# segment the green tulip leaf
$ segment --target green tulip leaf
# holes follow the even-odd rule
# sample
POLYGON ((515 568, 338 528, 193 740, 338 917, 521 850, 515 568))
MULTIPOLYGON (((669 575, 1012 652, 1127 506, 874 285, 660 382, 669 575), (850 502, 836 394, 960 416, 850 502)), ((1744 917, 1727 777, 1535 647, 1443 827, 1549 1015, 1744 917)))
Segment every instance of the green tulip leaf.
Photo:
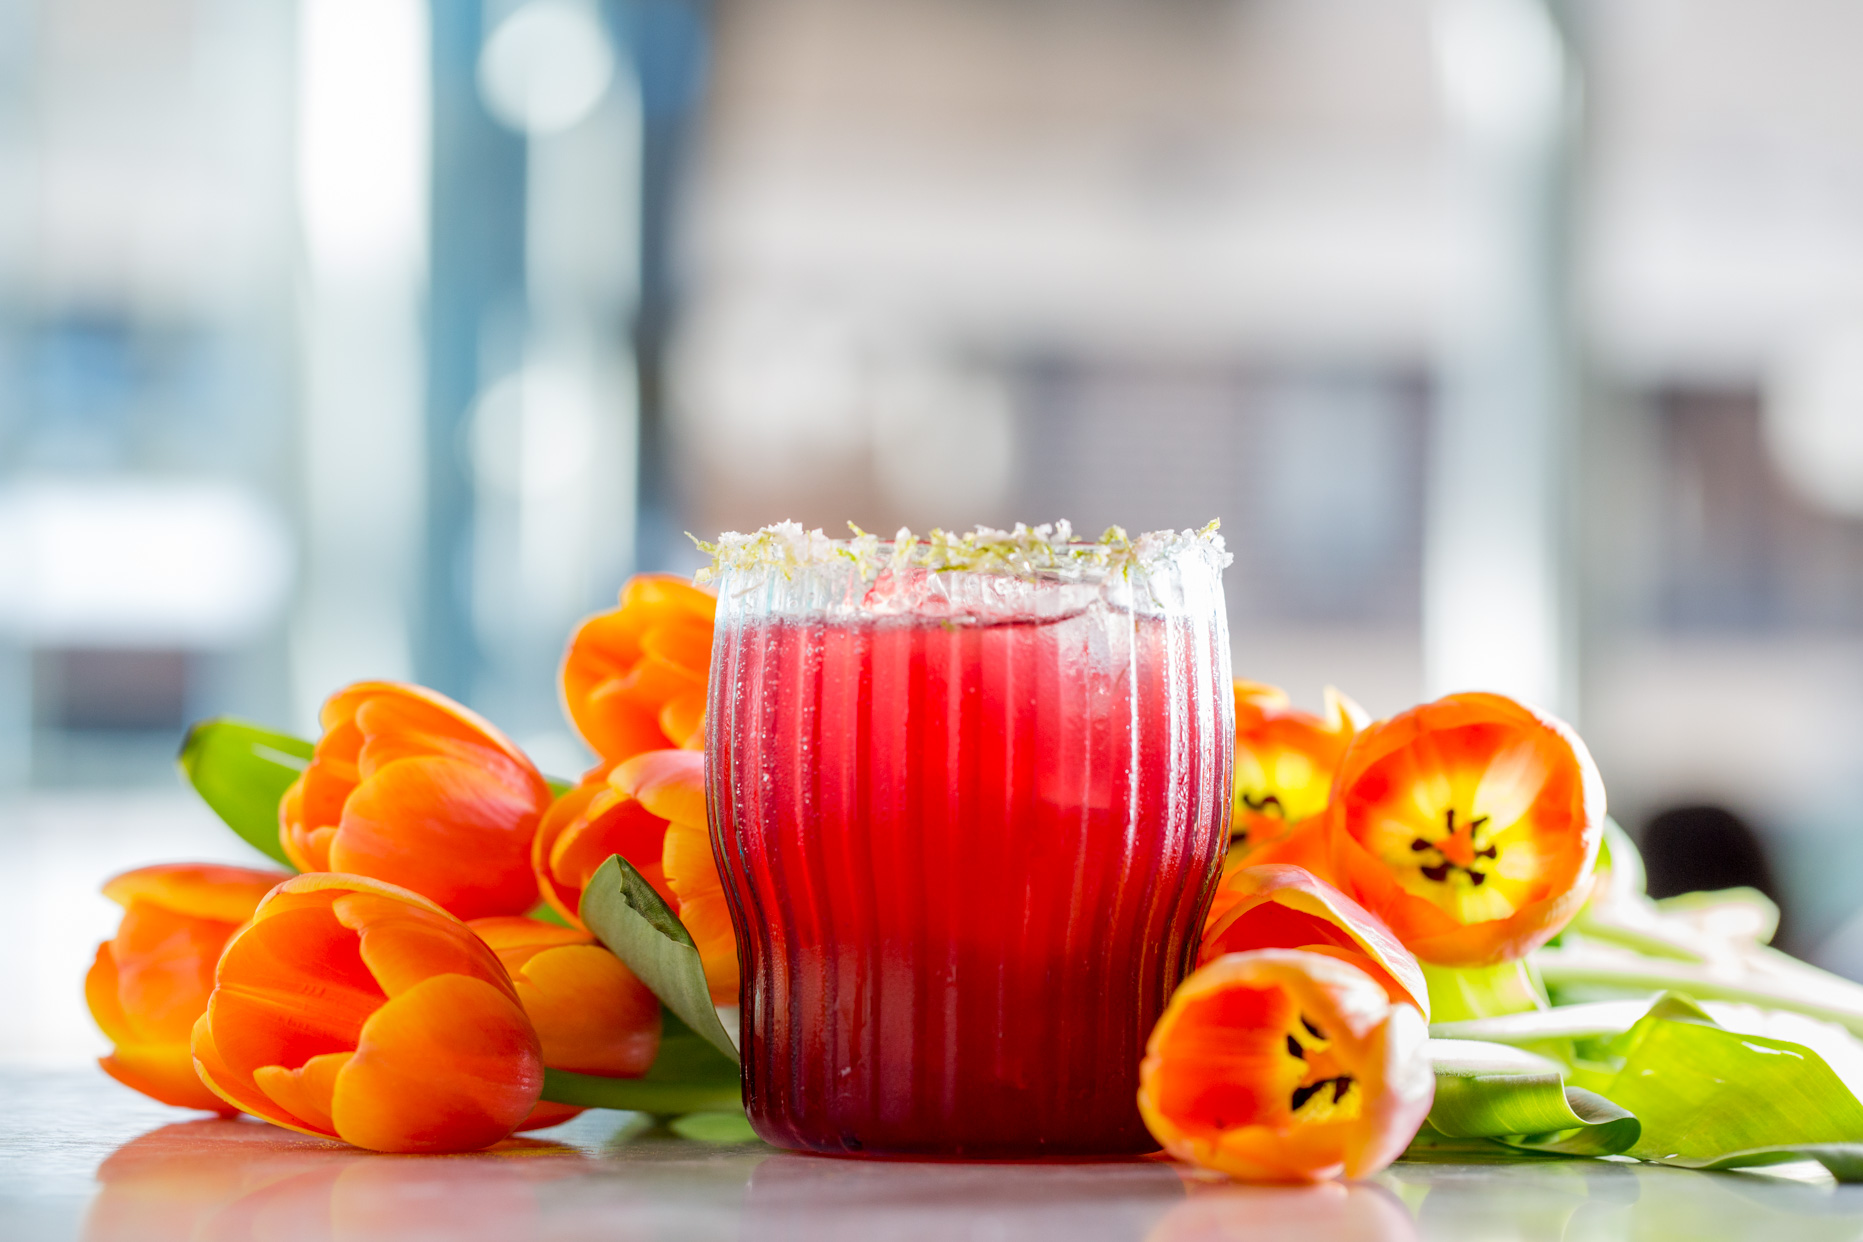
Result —
MULTIPOLYGON (((1832 1144, 1847 1148, 1863 1145, 1863 1105, 1816 1052, 1800 1044, 1722 1029, 1685 997, 1664 996, 1618 1043, 1624 1065, 1605 1082, 1600 1075, 1593 1088, 1639 1118, 1643 1133, 1627 1153, 1638 1158, 1695 1167, 1728 1167, 1731 1159, 1755 1164, 1791 1158, 1819 1158, 1770 1154, 1787 1148, 1802 1152, 1832 1144)), ((1858 1168, 1853 1153, 1830 1156, 1833 1164, 1852 1172, 1858 1168)))
POLYGON ((229 717, 197 722, 187 734, 177 760, 184 777, 218 816, 241 838, 278 863, 293 866, 280 844, 279 800, 312 759, 314 743, 229 717))
POLYGON ((1729 1153, 1716 1160, 1689 1166, 1709 1170, 1748 1168, 1790 1162, 1817 1161, 1840 1183, 1863 1182, 1863 1143, 1817 1143, 1755 1148, 1729 1153))
POLYGON ((712 1002, 696 945, 683 924, 646 880, 620 855, 612 855, 594 874, 583 893, 579 910, 583 923, 643 981, 675 1016, 735 1065, 740 1057, 712 1002))
POLYGON ((1641 1128, 1636 1115, 1589 1090, 1565 1085, 1562 1068, 1555 1062, 1511 1046, 1473 1041, 1432 1039, 1428 1047, 1437 1076, 1435 1100, 1427 1121, 1434 1133, 1448 1139, 1486 1139, 1531 1152, 1583 1156, 1600 1156, 1625 1152, 1638 1141, 1641 1128))
POLYGON ((1430 1036, 1442 1040, 1480 1041, 1526 1047, 1562 1040, 1614 1038, 1626 1033, 1651 1010, 1652 998, 1582 1003, 1494 1017, 1431 1023, 1430 1036))

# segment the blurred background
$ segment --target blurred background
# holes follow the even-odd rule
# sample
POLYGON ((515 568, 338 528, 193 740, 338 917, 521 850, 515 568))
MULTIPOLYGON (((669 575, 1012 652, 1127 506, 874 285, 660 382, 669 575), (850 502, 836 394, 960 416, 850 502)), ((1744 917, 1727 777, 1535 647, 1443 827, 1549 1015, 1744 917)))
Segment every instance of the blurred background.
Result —
POLYGON ((1071 519, 1080 530, 1198 526, 1218 516, 1237 559, 1226 580, 1237 675, 1281 683, 1309 708, 1333 682, 1381 715, 1457 687, 1509 689, 1577 722, 1603 769, 1614 814, 1645 843, 1657 892, 1755 882, 1782 901, 1786 947, 1863 978, 1863 479, 1863 10, 1845 0, 114 0, 0 0, 0 945, 0 1056, 60 1062, 96 1052, 77 981, 116 913, 94 890, 114 870, 168 858, 253 859, 178 783, 172 758, 188 720, 227 712, 310 733, 323 697, 359 676, 420 679, 490 715, 557 774, 586 761, 557 712, 552 673, 569 627, 639 569, 689 571, 701 563, 687 537, 792 518, 836 532, 1071 519))

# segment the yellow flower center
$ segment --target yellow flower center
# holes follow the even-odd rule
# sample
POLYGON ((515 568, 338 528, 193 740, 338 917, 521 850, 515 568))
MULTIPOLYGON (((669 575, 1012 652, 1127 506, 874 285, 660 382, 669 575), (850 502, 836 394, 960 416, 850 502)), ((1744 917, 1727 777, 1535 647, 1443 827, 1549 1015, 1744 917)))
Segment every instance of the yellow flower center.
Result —
POLYGON ((1304 1063, 1304 1070, 1289 1099, 1290 1112, 1300 1121, 1310 1123, 1352 1119, 1359 1115, 1362 1105, 1362 1094, 1354 1077, 1344 1071, 1331 1049, 1331 1042, 1320 1029, 1302 1014, 1297 1027, 1290 1028, 1285 1038, 1285 1048, 1288 1055, 1304 1063))

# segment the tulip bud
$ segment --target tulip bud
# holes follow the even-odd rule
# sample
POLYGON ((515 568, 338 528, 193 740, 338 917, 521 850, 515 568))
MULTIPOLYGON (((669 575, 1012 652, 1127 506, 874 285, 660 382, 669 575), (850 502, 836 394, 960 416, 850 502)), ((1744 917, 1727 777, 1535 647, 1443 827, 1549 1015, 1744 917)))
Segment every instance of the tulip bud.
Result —
POLYGON ((609 766, 645 751, 669 748, 697 749, 703 747, 703 723, 716 597, 674 575, 643 574, 631 579, 622 590, 619 607, 586 619, 573 634, 560 672, 564 705, 579 735, 609 766))
POLYGON ((294 864, 305 872, 335 871, 368 876, 420 893, 460 918, 522 914, 536 906, 538 888, 529 863, 532 840, 551 798, 547 784, 528 758, 488 721, 442 695, 417 686, 362 681, 334 695, 322 709, 324 732, 309 766, 280 801, 281 843, 294 864))
POLYGON ((91 1014, 116 1048, 99 1063, 113 1078, 163 1103, 230 1114, 234 1111, 197 1078, 189 1048, 190 1031, 207 1006, 215 966, 228 939, 246 921, 267 891, 289 877, 276 872, 206 864, 171 864, 140 868, 107 881, 102 892, 126 910, 115 938, 100 945, 84 986, 91 1014))
POLYGON ((325 873, 296 876, 275 888, 225 947, 206 1011, 194 1027, 192 1050, 200 1078, 232 1106, 286 1127, 383 1152, 447 1152, 480 1149, 509 1135, 524 1121, 542 1092, 543 1065, 539 1041, 508 974, 492 950, 464 924, 423 896, 368 877, 325 873))

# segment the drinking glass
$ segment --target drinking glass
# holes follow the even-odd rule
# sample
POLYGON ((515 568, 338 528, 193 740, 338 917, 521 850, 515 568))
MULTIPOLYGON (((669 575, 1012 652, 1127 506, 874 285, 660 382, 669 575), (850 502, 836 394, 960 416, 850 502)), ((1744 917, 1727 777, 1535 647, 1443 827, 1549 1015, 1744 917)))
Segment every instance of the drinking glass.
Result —
POLYGON ((756 1132, 778 1147, 844 1154, 997 1157, 1108 1155, 1155 1149, 1135 1106, 1138 1067, 1150 1028, 1190 964, 1229 834, 1234 707, 1220 570, 1229 561, 1214 530, 1074 542, 1064 526, 953 538, 835 541, 790 525, 721 541, 716 572, 719 598, 707 721, 709 823, 736 931, 743 976, 741 1020, 747 1109, 756 1132))

